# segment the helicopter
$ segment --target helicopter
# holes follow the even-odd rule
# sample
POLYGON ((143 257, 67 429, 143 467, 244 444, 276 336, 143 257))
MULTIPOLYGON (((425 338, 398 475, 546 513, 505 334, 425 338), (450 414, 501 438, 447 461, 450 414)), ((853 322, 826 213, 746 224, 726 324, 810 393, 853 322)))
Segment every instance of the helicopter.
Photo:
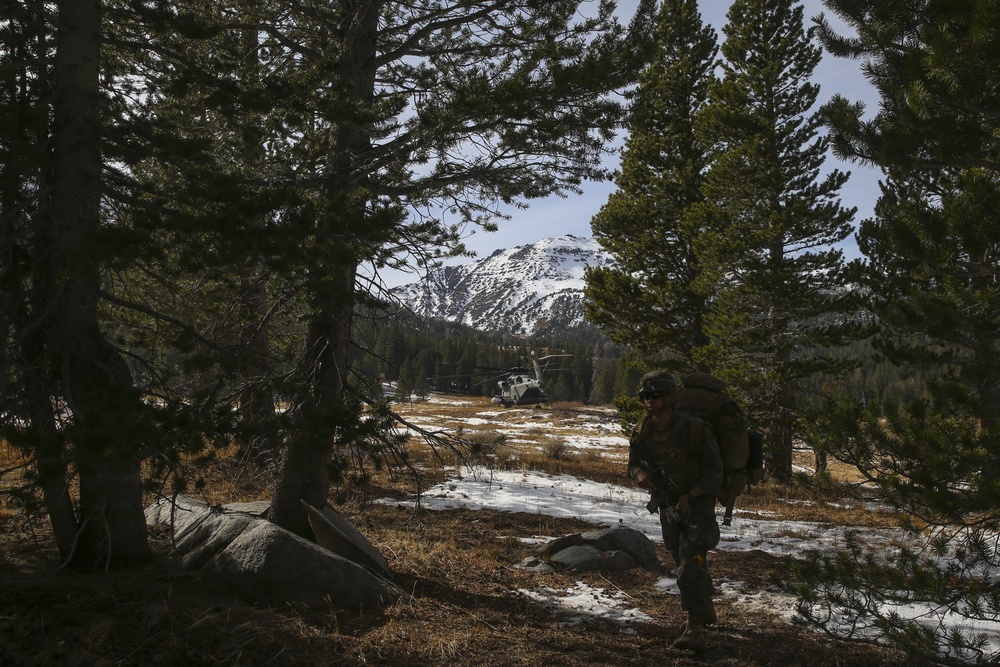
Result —
POLYGON ((502 374, 487 381, 497 380, 497 390, 493 395, 490 401, 505 407, 529 405, 538 405, 550 402, 544 391, 543 373, 548 367, 548 360, 559 357, 573 356, 569 354, 551 354, 538 359, 532 350, 531 355, 532 369, 520 368, 509 369, 502 374), (544 366, 539 362, 546 362, 544 366))
MULTIPOLYGON (((551 354, 538 358, 533 350, 530 354, 532 368, 518 367, 503 369, 489 369, 494 375, 476 384, 484 385, 496 381, 497 388, 490 399, 494 403, 506 407, 532 405, 538 406, 550 401, 544 390, 543 374, 547 370, 559 370, 557 369, 548 369, 549 362, 552 358, 573 356, 569 354, 551 354)), ((466 374, 456 376, 441 376, 429 379, 433 382, 455 378, 469 377, 466 374)))

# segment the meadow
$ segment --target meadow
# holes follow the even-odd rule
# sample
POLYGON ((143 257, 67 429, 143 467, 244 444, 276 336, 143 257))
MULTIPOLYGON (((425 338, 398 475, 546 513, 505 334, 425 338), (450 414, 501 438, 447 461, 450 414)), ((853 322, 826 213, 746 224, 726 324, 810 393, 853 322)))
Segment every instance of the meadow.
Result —
MULTIPOLYGON (((685 618, 671 582, 671 559, 661 545, 654 522, 624 474, 628 446, 610 408, 566 404, 504 409, 479 398, 438 396, 395 407, 407 422, 427 430, 457 432, 475 445, 464 463, 446 449, 429 447, 419 436, 409 439, 410 461, 419 481, 410 472, 382 470, 368 487, 351 493, 340 509, 382 553, 410 600, 390 607, 347 612, 328 609, 264 608, 245 603, 200 571, 182 571, 170 554, 169 535, 151 535, 158 556, 149 565, 99 576, 61 572, 44 516, 25 516, 6 493, 0 495, 0 664, 7 665, 593 665, 855 665, 860 666, 920 664, 875 643, 845 642, 795 625, 792 600, 777 585, 787 575, 787 544, 818 541, 849 526, 890 533, 896 522, 892 513, 861 499, 842 497, 837 484, 809 484, 810 452, 795 453, 802 481, 789 486, 759 485, 740 499, 734 524, 710 558, 720 622, 710 633, 711 647, 698 655, 670 647, 685 618), (533 546, 553 538, 611 524, 614 516, 646 532, 655 542, 664 571, 540 573, 518 567, 533 546)), ((269 472, 223 456, 206 473, 205 497, 215 503, 265 499, 269 472)), ((850 480, 850 470, 831 461, 833 480, 850 480)), ((4 451, 5 469, 18 464, 17 453, 4 451)), ((17 476, 9 472, 0 481, 8 489, 17 476)))

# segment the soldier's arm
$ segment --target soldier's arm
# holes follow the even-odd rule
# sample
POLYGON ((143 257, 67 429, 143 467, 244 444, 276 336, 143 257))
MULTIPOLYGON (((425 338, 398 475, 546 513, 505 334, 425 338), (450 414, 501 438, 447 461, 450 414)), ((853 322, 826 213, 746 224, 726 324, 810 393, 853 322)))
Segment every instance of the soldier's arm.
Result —
POLYGON ((636 429, 633 433, 630 439, 629 452, 629 457, 627 471, 628 476, 636 482, 639 487, 646 488, 650 488, 648 473, 644 466, 644 462, 639 452, 640 448, 637 444, 636 440, 638 433, 636 429))

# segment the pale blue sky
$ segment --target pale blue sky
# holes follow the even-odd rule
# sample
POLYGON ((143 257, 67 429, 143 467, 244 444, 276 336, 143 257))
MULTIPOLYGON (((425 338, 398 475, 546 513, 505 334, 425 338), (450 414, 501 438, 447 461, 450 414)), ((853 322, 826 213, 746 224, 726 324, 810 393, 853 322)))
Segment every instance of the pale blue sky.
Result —
MULTIPOLYGON (((533 243, 541 239, 568 234, 591 237, 590 220, 606 202, 615 187, 611 182, 583 183, 583 194, 530 201, 527 210, 510 210, 512 219, 500 222, 500 231, 489 233, 477 229, 465 239, 466 245, 480 257, 489 256, 493 251, 533 243)), ((813 78, 821 86, 818 103, 823 103, 839 92, 853 101, 864 101, 870 113, 877 110, 878 96, 862 74, 858 62, 825 54, 813 78)), ((826 165, 851 172, 851 178, 841 192, 843 205, 858 208, 856 223, 871 215, 879 190, 880 172, 865 166, 840 163, 831 154, 826 165)), ((722 30, 731 0, 701 0, 700 4, 703 22, 715 28, 723 40, 722 30)), ((830 18, 831 14, 822 4, 821 0, 802 0, 807 28, 812 18, 824 12, 830 18)), ((418 280, 418 275, 392 272, 382 276, 390 287, 418 280)), ((634 13, 638 0, 619 0, 619 12, 625 24, 634 13)), ((856 256, 853 242, 844 249, 849 256, 856 256)), ((469 259, 457 259, 447 263, 454 264, 473 261, 469 259)), ((608 163, 612 168, 618 164, 616 157, 608 163)))

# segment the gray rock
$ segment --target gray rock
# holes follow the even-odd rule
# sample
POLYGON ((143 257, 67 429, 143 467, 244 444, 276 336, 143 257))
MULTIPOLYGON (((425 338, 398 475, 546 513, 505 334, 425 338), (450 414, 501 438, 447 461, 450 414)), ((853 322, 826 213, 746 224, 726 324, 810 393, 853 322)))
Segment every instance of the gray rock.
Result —
POLYGON ((582 545, 584 541, 581 534, 578 533, 553 539, 546 543, 534 546, 529 551, 543 558, 549 559, 556 553, 569 547, 582 545))
POLYGON ((620 527, 613 527, 582 534, 585 543, 592 544, 606 551, 621 550, 632 556, 640 567, 657 572, 661 568, 654 544, 646 535, 639 531, 630 528, 620 527))
POLYGON ((187 569, 197 569, 205 565, 211 558, 224 549, 252 523, 260 520, 259 515, 240 511, 234 511, 234 507, 246 507, 250 503, 241 503, 225 506, 211 506, 206 503, 179 495, 172 503, 170 499, 162 499, 145 510, 147 524, 173 527, 173 546, 182 557, 182 565, 187 569))
POLYGON ((394 584, 374 574, 367 569, 266 521, 258 521, 243 532, 208 564, 207 569, 244 597, 254 602, 269 605, 300 604, 314 609, 361 610, 384 606, 405 597, 405 593, 394 584))
POLYGON ((182 566, 189 570, 198 569, 204 566, 219 553, 229 546, 235 539, 252 525, 263 520, 248 514, 226 511, 214 512, 210 511, 205 515, 203 520, 192 526, 176 539, 175 548, 182 555, 182 566))
POLYGON ((212 509, 207 503, 184 496, 178 496, 174 499, 165 498, 158 501, 145 510, 146 522, 148 526, 160 526, 172 528, 174 540, 178 539, 183 533, 204 520, 212 509))
POLYGON ((614 527, 556 538, 542 545, 535 546, 531 550, 537 557, 564 568, 574 570, 622 571, 638 567, 657 572, 662 570, 653 544, 645 534, 630 528, 614 527))
POLYGON ((556 571, 554 567, 536 557, 529 557, 524 559, 521 563, 515 566, 518 568, 545 574, 554 572, 556 571))
POLYGON ((271 505, 270 501, 252 501, 248 502, 240 502, 225 504, 225 508, 232 511, 241 512, 255 516, 267 518, 266 517, 271 505))
POLYGON ((635 568, 637 564, 636 560, 629 552, 618 550, 604 552, 600 570, 608 572, 617 572, 626 571, 635 568))
POLYGON ((348 521, 327 503, 321 511, 303 502, 303 506, 307 510, 309 523, 319 545, 339 555, 384 575, 389 575, 389 566, 385 559, 353 524, 348 521))
POLYGON ((570 570, 576 571, 587 570, 600 570, 603 559, 603 552, 595 546, 587 545, 577 545, 567 547, 558 551, 551 556, 550 561, 570 570))
POLYGON ((368 541, 338 513, 332 517, 325 512, 313 511, 323 519, 322 525, 327 532, 336 530, 340 543, 340 555, 284 530, 264 519, 270 503, 237 503, 219 507, 179 495, 174 501, 162 500, 146 509, 147 525, 172 528, 174 545, 184 567, 212 572, 242 596, 254 602, 270 605, 299 604, 322 609, 355 610, 381 606, 405 597, 405 593, 389 580, 388 564, 368 541), (360 562, 344 555, 359 557, 360 562))

